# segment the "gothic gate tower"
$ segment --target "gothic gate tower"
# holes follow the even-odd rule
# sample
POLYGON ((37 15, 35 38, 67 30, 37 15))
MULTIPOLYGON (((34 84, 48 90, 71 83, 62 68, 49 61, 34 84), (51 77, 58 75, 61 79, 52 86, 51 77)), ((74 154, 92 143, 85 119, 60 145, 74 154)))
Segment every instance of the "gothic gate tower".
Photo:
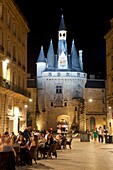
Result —
POLYGON ((39 130, 42 130, 52 128, 56 131, 67 132, 71 129, 77 129, 80 131, 85 131, 86 126, 86 122, 84 108, 84 92, 85 86, 87 79, 87 75, 83 70, 82 53, 81 49, 78 53, 76 50, 74 40, 72 40, 71 50, 70 54, 68 54, 67 45, 67 33, 66 29, 63 14, 61 17, 60 25, 58 33, 58 43, 57 54, 55 54, 52 41, 51 39, 47 54, 45 57, 43 46, 41 48, 39 56, 36 65, 37 63, 37 93, 39 113, 40 113, 37 118, 37 125, 39 130))

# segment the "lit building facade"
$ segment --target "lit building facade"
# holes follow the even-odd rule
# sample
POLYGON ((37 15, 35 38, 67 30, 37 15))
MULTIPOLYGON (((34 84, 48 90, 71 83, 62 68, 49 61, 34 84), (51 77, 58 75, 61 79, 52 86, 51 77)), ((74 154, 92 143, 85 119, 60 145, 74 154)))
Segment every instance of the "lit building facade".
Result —
MULTIPOLYGON (((58 43, 57 54, 54 53, 54 50, 52 40, 50 40, 50 44, 48 49, 47 56, 45 56, 43 46, 41 48, 39 56, 36 64, 37 64, 36 76, 37 82, 37 89, 38 109, 39 113, 38 113, 36 121, 37 127, 40 130, 51 128, 56 131, 64 131, 66 132, 72 129, 83 132, 88 128, 90 130, 94 130, 95 127, 106 125, 106 119, 105 121, 106 115, 105 108, 105 104, 102 103, 103 98, 102 97, 104 92, 104 99, 105 97, 105 89, 103 93, 102 89, 95 94, 96 89, 86 89, 87 78, 87 74, 83 70, 82 51, 80 50, 77 52, 74 40, 72 40, 71 51, 68 55, 67 42, 67 33, 64 21, 64 18, 62 14, 58 35, 58 43), (91 103, 95 104, 95 109, 89 111, 87 100, 88 100, 89 90, 91 95, 90 97, 95 100, 91 103), (97 94, 102 96, 99 97, 100 102, 98 103, 98 97, 94 96, 97 94), (98 106, 99 103, 100 103, 101 110, 98 106), (97 99, 97 103, 93 102, 97 99), (100 119, 96 117, 100 116, 100 119)), ((105 88, 105 86, 101 87, 105 88)))
POLYGON ((3 133, 4 131, 15 132, 16 135, 18 131, 18 130, 22 130, 25 128, 26 124, 27 103, 30 97, 30 93, 27 90, 27 38, 29 30, 26 20, 23 17, 13 0, 0 0, 0 133, 3 133))
POLYGON ((107 128, 106 124, 107 126, 106 119, 107 121, 106 116, 106 91, 105 89, 106 81, 101 79, 90 79, 92 78, 88 79, 86 84, 84 93, 85 99, 85 106, 86 122, 86 129, 90 129, 90 131, 93 131, 95 127, 98 128, 101 126, 101 127, 105 129, 107 128))
POLYGON ((113 135, 113 19, 110 20, 111 24, 111 28, 110 29, 105 36, 106 44, 106 82, 107 80, 106 87, 106 99, 107 103, 106 101, 107 105, 107 124, 109 133, 113 135))

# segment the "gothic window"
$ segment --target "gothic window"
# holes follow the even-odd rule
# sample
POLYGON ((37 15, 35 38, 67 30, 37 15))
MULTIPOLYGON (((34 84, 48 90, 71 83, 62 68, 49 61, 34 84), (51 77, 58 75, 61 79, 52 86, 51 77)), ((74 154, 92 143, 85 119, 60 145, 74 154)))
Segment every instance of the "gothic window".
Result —
POLYGON ((69 76, 69 73, 66 73, 66 76, 69 76))
POLYGON ((67 107, 67 102, 66 103, 65 101, 64 106, 67 107))
POLYGON ((111 122, 109 122, 109 127, 111 127, 111 122))
POLYGON ((76 96, 77 98, 82 97, 81 88, 81 86, 79 85, 77 85, 76 92, 76 96))
POLYGON ((63 37, 65 37, 65 33, 63 33, 63 37))
POLYGON ((77 76, 80 77, 80 73, 77 73, 77 76))
POLYGON ((90 117, 90 131, 94 131, 96 123, 95 118, 96 117, 90 117))
POLYGON ((53 107, 53 102, 51 102, 51 106, 53 107))
POLYGON ((52 73, 48 73, 48 76, 52 76, 52 73))
POLYGON ((62 92, 62 86, 56 86, 56 92, 57 94, 61 94, 62 92))
POLYGON ((57 76, 60 76, 60 73, 57 73, 57 76))
POLYGON ((77 90, 76 92, 76 96, 78 99, 79 95, 79 92, 77 90))

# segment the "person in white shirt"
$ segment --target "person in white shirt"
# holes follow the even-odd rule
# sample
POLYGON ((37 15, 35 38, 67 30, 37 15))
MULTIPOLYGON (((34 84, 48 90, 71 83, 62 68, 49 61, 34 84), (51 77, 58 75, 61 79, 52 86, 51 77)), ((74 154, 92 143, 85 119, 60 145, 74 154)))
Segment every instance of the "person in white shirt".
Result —
POLYGON ((45 138, 47 142, 47 138, 49 134, 50 134, 48 130, 46 130, 45 138))
POLYGON ((103 143, 103 135, 104 131, 102 127, 100 125, 98 132, 98 141, 103 143))

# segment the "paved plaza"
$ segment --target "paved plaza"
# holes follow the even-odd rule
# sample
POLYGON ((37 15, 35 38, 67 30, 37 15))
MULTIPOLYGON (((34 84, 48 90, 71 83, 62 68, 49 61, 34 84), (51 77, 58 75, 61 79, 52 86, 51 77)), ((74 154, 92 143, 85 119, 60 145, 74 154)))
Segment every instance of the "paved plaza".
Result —
POLYGON ((69 149, 67 146, 67 149, 60 151, 58 151, 58 158, 53 157, 53 159, 45 159, 37 160, 37 165, 34 164, 34 162, 32 166, 19 167, 15 169, 18 170, 113 170, 113 144, 99 143, 100 142, 94 143, 93 140, 90 140, 90 142, 80 142, 80 139, 78 138, 74 138, 72 142, 72 149, 69 149))

